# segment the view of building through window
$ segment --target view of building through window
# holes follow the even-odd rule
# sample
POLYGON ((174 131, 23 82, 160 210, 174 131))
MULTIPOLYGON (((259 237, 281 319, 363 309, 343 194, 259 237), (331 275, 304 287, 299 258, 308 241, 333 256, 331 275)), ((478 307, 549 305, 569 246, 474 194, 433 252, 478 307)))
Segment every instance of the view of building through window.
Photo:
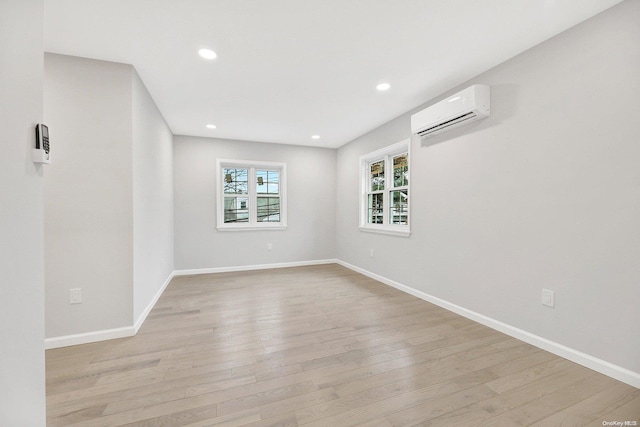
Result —
MULTIPOLYGON (((223 168, 224 181, 224 223, 243 222, 249 222, 249 183, 248 181, 249 169, 223 168)), ((255 173, 256 177, 256 202, 257 206, 256 213, 258 222, 280 222, 280 199, 279 194, 280 172, 276 170, 260 170, 256 169, 255 173)))
POLYGON ((257 180, 257 222, 280 222, 280 200, 279 193, 280 171, 256 170, 257 180))
POLYGON ((393 185, 390 194, 390 224, 408 224, 408 187, 409 181, 408 170, 408 153, 403 153, 403 154, 393 157, 393 175, 394 173, 393 185))
POLYGON ((388 223, 404 225, 408 224, 408 189, 409 181, 408 174, 409 170, 408 165, 408 153, 404 153, 391 157, 391 162, 386 159, 375 161, 369 164, 369 189, 368 193, 367 220, 368 224, 384 224, 385 214, 384 216, 385 202, 389 205, 388 218, 388 223), (393 179, 385 181, 385 163, 392 163, 393 179))
POLYGON ((233 166, 219 163, 222 197, 217 200, 222 203, 221 215, 223 220, 218 222, 219 227, 227 228, 236 225, 240 227, 259 227, 263 224, 284 225, 283 216, 283 179, 284 163, 246 162, 244 166, 239 162, 234 162, 233 166))
POLYGON ((375 231, 399 234, 408 234, 409 230, 409 141, 407 140, 361 157, 361 171, 362 187, 364 192, 363 197, 360 228, 366 231, 375 231))
POLYGON ((223 168, 224 177, 223 184, 225 197, 224 198, 224 223, 237 222, 248 222, 249 218, 248 179, 248 169, 223 168))

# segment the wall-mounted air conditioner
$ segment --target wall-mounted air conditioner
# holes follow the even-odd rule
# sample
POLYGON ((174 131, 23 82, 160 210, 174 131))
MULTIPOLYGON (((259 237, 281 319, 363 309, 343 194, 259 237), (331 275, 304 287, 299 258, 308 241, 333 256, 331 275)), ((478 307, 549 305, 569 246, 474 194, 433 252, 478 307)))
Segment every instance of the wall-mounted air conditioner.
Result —
POLYGON ((412 133, 422 136, 433 135, 471 122, 486 117, 490 116, 490 87, 486 85, 473 85, 411 116, 411 123, 412 133))

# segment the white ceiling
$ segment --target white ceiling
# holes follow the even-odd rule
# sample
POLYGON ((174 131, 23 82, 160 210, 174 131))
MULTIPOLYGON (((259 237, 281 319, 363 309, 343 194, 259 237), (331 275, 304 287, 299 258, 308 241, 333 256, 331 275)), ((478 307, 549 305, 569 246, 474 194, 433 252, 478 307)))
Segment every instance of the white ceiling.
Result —
POLYGON ((89 0, 45 0, 45 51, 132 64, 140 75, 174 134, 329 147, 338 147, 374 128, 494 66, 616 4, 622 0, 89 0), (208 62, 196 55, 200 47, 212 48, 219 57, 208 62), (391 90, 377 92, 374 87, 381 82, 391 83, 391 90), (218 128, 211 131, 204 126, 210 122, 218 128), (311 139, 312 134, 320 134, 320 140, 311 139))

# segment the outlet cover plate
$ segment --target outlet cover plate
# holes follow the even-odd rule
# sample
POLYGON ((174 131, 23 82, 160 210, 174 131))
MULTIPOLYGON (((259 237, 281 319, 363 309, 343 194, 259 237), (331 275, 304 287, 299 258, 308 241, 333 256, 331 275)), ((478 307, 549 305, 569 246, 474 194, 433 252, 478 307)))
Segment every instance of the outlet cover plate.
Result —
POLYGON ((554 308, 555 304, 555 292, 551 290, 546 289, 542 289, 542 304, 546 306, 554 308))
POLYGON ((70 300, 70 304, 77 304, 82 303, 82 299, 81 288, 75 288, 69 290, 70 300))

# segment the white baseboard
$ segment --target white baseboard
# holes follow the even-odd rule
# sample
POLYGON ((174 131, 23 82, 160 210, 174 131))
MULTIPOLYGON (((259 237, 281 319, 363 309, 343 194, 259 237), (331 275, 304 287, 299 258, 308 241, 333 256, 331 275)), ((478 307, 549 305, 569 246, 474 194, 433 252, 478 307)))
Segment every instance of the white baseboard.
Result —
POLYGON ((134 324, 135 335, 137 333, 151 311, 171 281, 175 276, 175 270, 168 277, 144 310, 140 315, 134 324))
POLYGON ((547 339, 465 308, 428 294, 366 270, 337 259, 337 263, 347 268, 402 291, 412 295, 496 330, 569 360, 640 389, 640 373, 635 372, 547 339))
POLYGON ((584 366, 640 389, 640 373, 635 372, 523 330, 499 321, 415 289, 338 259, 319 260, 255 265, 194 269, 173 271, 136 321, 134 325, 120 328, 76 334, 45 339, 45 349, 50 349, 132 336, 136 334, 166 288, 174 277, 179 276, 268 269, 330 264, 336 263, 385 284, 412 295, 496 330, 584 366))
POLYGON ((227 267, 184 270, 179 270, 173 271, 165 281, 154 297, 132 326, 128 326, 114 329, 94 331, 83 333, 50 338, 45 339, 45 349, 51 349, 96 342, 113 339, 135 336, 151 311, 173 278, 177 276, 242 271, 283 268, 316 265, 329 264, 339 262, 335 259, 329 259, 325 260, 316 260, 282 263, 227 267))
POLYGON ((136 332, 134 326, 128 326, 119 328, 82 333, 50 338, 45 339, 45 349, 51 349, 96 342, 107 340, 134 336, 136 332))
POLYGON ((135 336, 146 318, 151 311, 166 288, 174 277, 174 272, 172 272, 138 318, 134 325, 105 330, 94 331, 83 333, 50 338, 45 339, 45 349, 51 349, 96 342, 120 338, 135 336))
POLYGON ((339 263, 337 259, 327 259, 323 260, 315 260, 279 263, 265 264, 238 266, 225 267, 207 268, 195 269, 177 270, 173 272, 174 276, 196 275, 205 274, 229 272, 259 270, 281 268, 285 268, 305 266, 339 263))

